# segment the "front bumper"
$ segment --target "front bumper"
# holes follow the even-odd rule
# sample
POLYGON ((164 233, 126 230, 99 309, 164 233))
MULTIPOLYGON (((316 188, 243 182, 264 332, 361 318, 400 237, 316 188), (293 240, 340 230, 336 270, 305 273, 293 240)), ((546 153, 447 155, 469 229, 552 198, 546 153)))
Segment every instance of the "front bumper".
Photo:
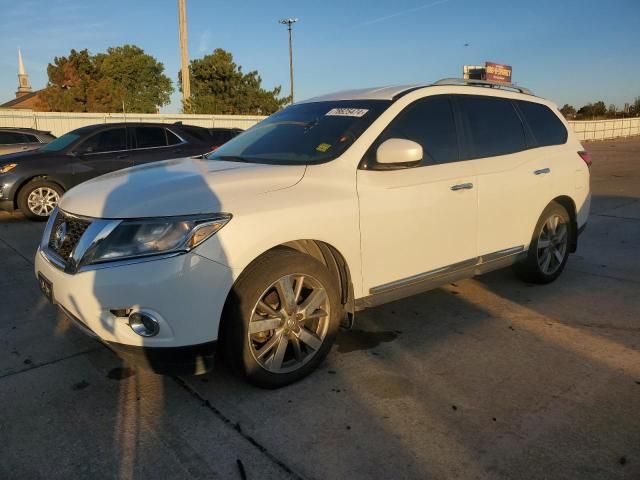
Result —
POLYGON ((227 296, 233 284, 234 271, 225 266, 200 256, 193 252, 161 259, 84 271, 72 275, 66 273, 47 259, 39 248, 35 260, 35 272, 41 274, 52 284, 52 302, 61 307, 66 316, 79 323, 104 342, 125 350, 129 347, 160 348, 190 347, 217 341, 221 313, 227 296), (158 334, 152 337, 142 337, 135 333, 128 324, 128 318, 118 311, 124 310, 151 312, 161 325, 158 334))
POLYGON ((156 347, 134 346, 111 342, 102 341, 99 337, 77 318, 72 315, 58 304, 58 321, 67 321, 87 335, 100 341, 124 360, 147 369, 155 373, 165 375, 196 375, 206 373, 213 368, 217 347, 217 341, 182 347, 156 347))

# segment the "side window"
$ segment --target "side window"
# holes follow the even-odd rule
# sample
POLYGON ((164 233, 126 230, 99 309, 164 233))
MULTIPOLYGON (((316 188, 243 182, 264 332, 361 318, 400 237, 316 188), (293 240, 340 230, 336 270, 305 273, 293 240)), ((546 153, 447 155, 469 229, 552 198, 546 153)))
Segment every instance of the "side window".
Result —
POLYGON ((501 98, 466 95, 458 95, 457 100, 463 121, 469 136, 471 158, 479 158, 503 155, 517 152, 526 149, 524 129, 521 121, 510 100, 501 98))
POLYGON ((115 128, 113 129, 106 130, 92 136, 88 139, 80 146, 79 151, 86 153, 94 153, 118 151, 126 150, 126 128, 115 128))
POLYGON ((454 162, 459 159, 456 128, 451 103, 447 96, 434 96, 419 100, 410 105, 397 116, 389 125, 374 144, 370 152, 370 161, 374 160, 377 147, 386 140, 392 138, 408 139, 419 143, 423 148, 424 154, 422 164, 427 165, 454 162))
POLYGON ((524 101, 517 101, 518 107, 522 113, 536 140, 536 146, 560 145, 566 143, 568 134, 566 128, 557 116, 545 105, 524 101))
POLYGON ((182 141, 172 132, 168 130, 166 130, 167 139, 168 141, 168 145, 176 145, 182 143, 182 141))
POLYGON ((26 142, 31 143, 40 143, 37 137, 33 135, 28 134, 24 134, 25 140, 26 142))
POLYGON ((26 141, 24 135, 18 133, 12 132, 0 132, 0 144, 12 144, 25 143, 26 141))
POLYGON ((164 128, 154 127, 135 127, 136 148, 146 148, 167 146, 167 140, 164 128))

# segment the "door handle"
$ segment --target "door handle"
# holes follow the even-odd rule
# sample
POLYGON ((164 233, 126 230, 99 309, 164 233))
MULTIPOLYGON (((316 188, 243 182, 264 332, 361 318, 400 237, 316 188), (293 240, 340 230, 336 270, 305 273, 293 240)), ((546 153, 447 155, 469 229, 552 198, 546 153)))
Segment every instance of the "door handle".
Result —
POLYGON ((536 175, 548 174, 551 172, 550 168, 542 168, 544 169, 539 169, 534 171, 533 173, 536 175))
POLYGON ((472 189, 473 187, 473 183, 461 183, 463 184, 459 184, 451 186, 450 189, 453 191, 457 191, 467 189, 472 189))
POLYGON ((128 157, 128 155, 126 154, 121 154, 123 155, 119 155, 115 158, 120 159, 124 159, 128 157))

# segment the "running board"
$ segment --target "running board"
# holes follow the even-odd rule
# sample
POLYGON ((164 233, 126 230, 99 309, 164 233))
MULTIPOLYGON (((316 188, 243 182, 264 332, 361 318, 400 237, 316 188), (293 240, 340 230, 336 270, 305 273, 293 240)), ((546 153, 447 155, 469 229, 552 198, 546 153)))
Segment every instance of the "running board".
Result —
POLYGON ((448 283, 486 273, 512 265, 521 259, 527 253, 523 245, 488 254, 427 272, 391 282, 371 288, 369 296, 355 300, 355 310, 357 311, 428 291, 448 283))

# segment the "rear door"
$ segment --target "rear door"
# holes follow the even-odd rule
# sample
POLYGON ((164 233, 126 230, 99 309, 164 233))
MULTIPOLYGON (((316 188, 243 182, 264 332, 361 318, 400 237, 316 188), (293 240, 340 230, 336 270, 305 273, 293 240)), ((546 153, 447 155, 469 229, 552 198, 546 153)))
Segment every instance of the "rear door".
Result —
POLYGON ((127 133, 126 127, 120 126, 99 131, 80 143, 74 148, 73 169, 74 185, 100 175, 132 166, 132 162, 128 152, 127 133))
POLYGON ((133 148, 130 153, 132 158, 133 164, 137 165, 184 156, 183 151, 186 143, 183 139, 173 132, 161 126, 131 126, 133 148))
POLYGON ((478 186, 478 254, 486 259, 514 254, 528 246, 533 231, 532 218, 537 218, 546 204, 550 190, 547 159, 534 149, 533 140, 512 99, 499 97, 468 95, 457 95, 455 99, 465 131, 465 156, 474 160, 478 186))
POLYGON ((360 220, 364 287, 366 294, 381 293, 425 279, 449 269, 456 269, 476 263, 476 231, 477 193, 472 161, 460 161, 457 130, 450 97, 443 95, 423 98, 411 104, 396 117, 371 147, 363 164, 357 173, 357 187, 360 209, 360 220), (424 154, 423 161, 416 167, 391 170, 379 170, 365 166, 372 164, 371 158, 381 143, 390 138, 400 138, 412 140, 422 145, 424 154))

